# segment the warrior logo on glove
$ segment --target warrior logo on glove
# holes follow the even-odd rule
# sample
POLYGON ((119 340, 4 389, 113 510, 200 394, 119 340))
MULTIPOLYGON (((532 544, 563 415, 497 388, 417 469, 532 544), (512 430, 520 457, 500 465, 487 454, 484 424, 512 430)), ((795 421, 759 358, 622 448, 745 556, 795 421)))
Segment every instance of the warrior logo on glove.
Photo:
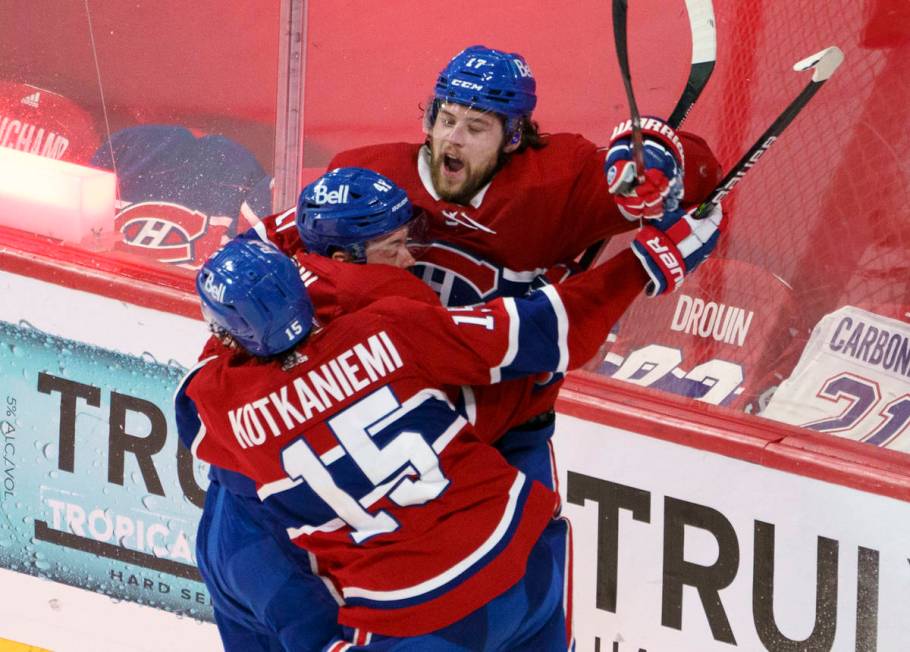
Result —
POLYGON ((605 164, 605 169, 609 192, 613 195, 620 212, 631 221, 660 219, 666 211, 672 211, 678 208, 683 196, 684 153, 682 143, 674 130, 667 124, 657 118, 642 119, 643 155, 645 169, 643 173, 644 182, 636 184, 638 172, 633 161, 631 141, 631 119, 614 128, 605 164))

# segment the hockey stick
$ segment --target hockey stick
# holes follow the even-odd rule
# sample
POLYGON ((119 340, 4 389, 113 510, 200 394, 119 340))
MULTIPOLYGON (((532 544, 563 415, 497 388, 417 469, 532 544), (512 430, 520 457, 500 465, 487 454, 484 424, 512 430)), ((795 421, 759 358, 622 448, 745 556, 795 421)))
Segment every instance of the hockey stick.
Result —
POLYGON ((635 166, 637 183, 644 183, 644 169, 643 146, 641 130, 641 120, 633 90, 628 56, 627 37, 627 0, 613 0, 612 5, 613 30, 615 49, 631 117, 631 142, 632 156, 635 166))
POLYGON ((691 31, 692 51, 690 72, 683 92, 676 106, 667 121, 674 129, 679 127, 685 119, 712 75, 716 60, 716 27, 712 0, 686 0, 685 2, 691 31))
MULTIPOLYGON (((692 44, 691 67, 684 90, 670 116, 667 122, 676 129, 683 122, 709 80, 716 62, 716 28, 712 0, 685 0, 691 35, 692 44)), ((618 3, 614 1, 613 10, 614 38, 627 95, 633 114, 633 158, 635 154, 635 117, 638 111, 631 88, 631 79, 628 61, 626 35, 626 3, 622 2, 623 7, 617 8, 618 3), (621 29, 621 34, 617 33, 617 29, 621 29)), ((589 268, 603 247, 605 241, 601 240, 587 247, 578 263, 584 270, 589 268)), ((636 170, 643 170, 643 164, 635 158, 636 170)), ((639 115, 638 137, 641 138, 639 115)), ((642 151, 639 140, 638 153, 642 151)))
POLYGON ((696 219, 702 218, 730 192, 756 163, 818 91, 844 60, 844 55, 838 47, 831 46, 800 61, 794 65, 794 70, 801 71, 813 69, 812 79, 809 83, 731 169, 708 196, 695 210, 692 215, 696 219))

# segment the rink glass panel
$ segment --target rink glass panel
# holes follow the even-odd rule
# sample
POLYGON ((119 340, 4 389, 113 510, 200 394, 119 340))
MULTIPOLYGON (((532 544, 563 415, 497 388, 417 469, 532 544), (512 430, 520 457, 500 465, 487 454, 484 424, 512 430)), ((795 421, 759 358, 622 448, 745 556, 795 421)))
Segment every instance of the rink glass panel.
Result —
MULTIPOLYGON (((906 324, 910 231, 903 202, 908 190, 905 125, 910 97, 906 8, 889 0, 741 4, 717 0, 718 58, 716 71, 685 127, 705 137, 725 166, 732 165, 808 81, 791 64, 834 43, 843 49, 847 61, 724 203, 731 225, 715 256, 674 296, 656 300, 639 299, 590 371, 621 376, 625 382, 671 392, 695 386, 694 401, 725 406, 747 419, 764 409, 774 388, 795 369, 812 330, 825 316, 848 304, 906 324)), ((185 126, 195 137, 220 136, 246 150, 267 176, 292 168, 298 185, 319 175, 335 151, 381 141, 422 141, 422 117, 436 74, 455 51, 474 42, 524 53, 537 79, 540 100, 534 116, 544 132, 576 131, 603 145, 626 110, 610 35, 609 9, 602 3, 539 2, 524 10, 474 1, 458 5, 356 2, 341 7, 328 1, 255 3, 66 3, 18 0, 6 3, 0 23, 0 79, 31 85, 66 97, 90 116, 99 149, 116 132, 151 125, 185 126), (297 60, 281 57, 286 31, 295 29, 304 41, 297 60), (282 85, 291 70, 301 71, 296 99, 282 85), (282 22, 292 8, 300 10, 293 25, 282 22), (287 146, 288 132, 301 135, 287 146)), ((89 248, 32 234, 28 222, 3 231, 5 245, 34 257, 122 274, 126 287, 133 279, 183 293, 178 314, 189 314, 194 266, 241 224, 238 214, 202 214, 228 220, 223 233, 208 229, 214 222, 187 214, 141 215, 124 237, 189 251, 166 262, 125 247, 89 248)), ((669 12, 663 0, 648 0, 629 7, 630 56, 639 106, 644 114, 665 115, 675 104, 688 70, 689 32, 682 1, 669 12)), ((218 185, 217 171, 188 171, 173 187, 218 185)), ((44 332, 50 347, 84 351, 64 332, 44 332)), ((259 212, 282 209, 260 187, 240 198, 259 197, 259 212)), ((876 406, 888 419, 902 416, 899 394, 891 404, 876 406)), ((93 285, 88 289, 126 301, 144 299, 93 285)), ((48 573, 28 550, 19 567, 48 573)), ((49 419, 39 441, 50 443, 60 427, 49 419)), ((176 442, 168 405, 164 401, 169 446, 176 442)), ((64 273, 45 279, 81 287, 64 273)), ((620 237, 606 247, 608 256, 628 242, 620 237)), ((171 382, 166 366, 154 370, 164 384, 171 382)), ((15 101, 42 102, 30 92, 15 101)), ((40 462, 44 453, 34 448, 31 462, 40 462)), ((143 374, 148 361, 131 362, 143 374)), ((76 312, 73 320, 98 318, 76 312)), ((97 356, 123 354, 112 349, 97 356)))

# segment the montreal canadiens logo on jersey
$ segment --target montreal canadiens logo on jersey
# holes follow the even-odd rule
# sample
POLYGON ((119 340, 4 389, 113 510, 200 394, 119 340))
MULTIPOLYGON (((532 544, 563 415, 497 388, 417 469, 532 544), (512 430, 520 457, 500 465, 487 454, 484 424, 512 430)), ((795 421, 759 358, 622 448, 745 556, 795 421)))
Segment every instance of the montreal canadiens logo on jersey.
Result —
POLYGON ((516 272, 503 268, 449 244, 434 242, 426 249, 413 269, 414 273, 438 294, 444 306, 465 306, 477 304, 499 296, 523 296, 534 282, 543 270, 534 270, 527 272, 516 272))
POLYGON ((414 267, 414 272, 439 295, 442 303, 448 306, 472 305, 483 301, 494 293, 498 288, 501 271, 492 264, 457 248, 441 243, 433 243, 426 250, 414 267))
POLYGON ((115 220, 115 227, 123 236, 123 245, 126 250, 164 263, 192 263, 198 255, 204 256, 211 252, 197 251, 200 238, 205 234, 209 224, 209 217, 201 212, 193 210, 181 205, 165 202, 143 202, 130 205, 119 213, 115 220))

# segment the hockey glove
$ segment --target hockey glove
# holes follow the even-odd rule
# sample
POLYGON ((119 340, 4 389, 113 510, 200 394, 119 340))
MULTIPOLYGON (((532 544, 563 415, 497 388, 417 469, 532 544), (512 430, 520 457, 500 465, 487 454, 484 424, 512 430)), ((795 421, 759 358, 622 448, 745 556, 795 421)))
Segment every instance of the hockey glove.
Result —
POLYGON ((633 252, 641 262, 650 279, 645 289, 648 296, 654 296, 675 291, 682 283, 685 276, 691 273, 715 248, 720 234, 723 217, 722 210, 718 204, 705 218, 696 220, 680 209, 666 213, 661 219, 650 221, 641 228, 631 244, 633 252))
POLYGON ((631 120, 620 124, 614 129, 604 166, 608 184, 608 190, 612 194, 622 215, 632 222, 642 219, 660 219, 665 212, 676 210, 683 195, 684 154, 682 145, 675 131, 667 124, 657 118, 642 118, 644 181, 638 185, 636 165, 633 161, 631 142, 631 120))

